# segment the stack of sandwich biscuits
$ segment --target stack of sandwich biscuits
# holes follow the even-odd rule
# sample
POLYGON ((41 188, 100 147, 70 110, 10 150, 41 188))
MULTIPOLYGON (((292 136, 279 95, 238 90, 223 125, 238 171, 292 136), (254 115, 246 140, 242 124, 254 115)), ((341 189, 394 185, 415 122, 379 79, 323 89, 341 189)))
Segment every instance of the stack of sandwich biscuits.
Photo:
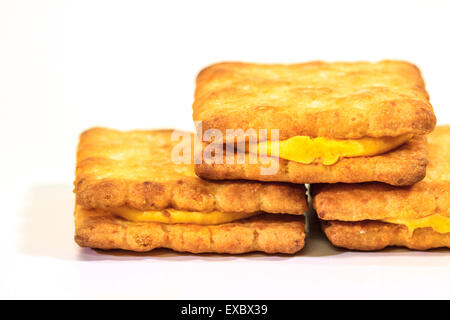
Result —
POLYGON ((246 161, 242 163, 230 162, 223 165, 206 161, 196 165, 196 173, 201 177, 209 179, 243 179, 311 184, 313 204, 327 237, 335 246, 358 250, 377 250, 390 246, 404 246, 414 249, 427 249, 439 247, 450 247, 450 182, 450 126, 439 127, 427 138, 434 128, 436 121, 419 69, 410 63, 399 61, 382 61, 377 63, 327 63, 319 62, 291 65, 274 65, 231 63, 216 64, 205 69, 198 75, 194 106, 194 120, 201 121, 202 134, 216 127, 226 138, 227 130, 240 128, 249 133, 242 139, 254 141, 253 145, 245 148, 246 161), (272 151, 263 161, 250 162, 250 155, 261 149, 272 151), (267 160, 280 167, 274 175, 262 174, 261 169, 266 166, 267 160), (275 139, 260 137, 258 129, 279 130, 275 139))
POLYGON ((104 249, 122 249, 134 251, 148 251, 157 248, 167 248, 182 252, 203 253, 242 253, 255 251, 292 254, 302 249, 305 243, 306 185, 310 185, 312 203, 326 236, 335 246, 356 250, 379 250, 389 246, 401 246, 422 250, 439 247, 450 247, 450 126, 435 127, 436 119, 419 69, 410 63, 390 60, 375 63, 363 62, 334 63, 318 62, 285 65, 279 64, 219 63, 204 69, 198 74, 193 106, 193 118, 198 134, 168 130, 130 131, 126 132, 101 128, 90 129, 81 135, 77 153, 75 227, 75 240, 80 246, 104 249))

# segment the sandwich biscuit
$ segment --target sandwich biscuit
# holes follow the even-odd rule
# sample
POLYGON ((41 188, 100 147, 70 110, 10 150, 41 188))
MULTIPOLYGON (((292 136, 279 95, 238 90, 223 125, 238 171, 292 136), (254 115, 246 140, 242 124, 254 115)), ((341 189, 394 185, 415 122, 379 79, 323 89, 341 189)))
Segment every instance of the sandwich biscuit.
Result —
POLYGON ((414 249, 423 250, 441 247, 450 247, 450 126, 438 126, 434 132, 428 136, 428 155, 430 162, 425 179, 409 187, 395 187, 379 183, 312 185, 313 204, 318 216, 322 221, 323 229, 328 238, 335 246, 358 250, 379 250, 389 246, 402 246, 414 249))
POLYGON ((305 235, 303 214, 307 208, 304 186, 284 183, 265 183, 250 181, 235 181, 223 182, 203 180, 195 175, 193 165, 193 134, 181 133, 185 139, 172 139, 173 130, 137 131, 124 132, 101 128, 95 128, 85 132, 81 135, 77 153, 77 164, 75 186, 76 199, 75 218, 75 239, 80 246, 104 249, 121 249, 137 251, 146 251, 161 247, 169 248, 178 251, 195 252, 240 253, 252 251, 261 251, 269 253, 294 253, 303 247, 305 235), (189 155, 186 163, 174 161, 173 150, 181 150, 189 155))
MULTIPOLYGON (((255 141, 255 145, 244 150, 237 148, 236 152, 256 153, 268 147, 270 159, 264 162, 277 161, 279 170, 276 174, 266 175, 255 169, 263 167, 263 162, 234 164, 205 161, 196 165, 196 172, 199 176, 210 179, 246 179, 266 181, 283 181, 297 183, 350 183, 378 181, 394 185, 410 185, 424 178, 427 163, 423 143, 423 136, 433 131, 436 121, 420 72, 416 66, 402 61, 383 61, 376 63, 359 62, 351 63, 333 63, 317 62, 287 65, 250 64, 246 63, 222 63, 213 65, 201 71, 198 76, 193 109, 193 118, 197 123, 202 138, 213 130, 221 135, 223 141, 255 141), (272 135, 274 129, 278 134, 272 135)), ((204 143, 202 154, 208 144, 204 143)))

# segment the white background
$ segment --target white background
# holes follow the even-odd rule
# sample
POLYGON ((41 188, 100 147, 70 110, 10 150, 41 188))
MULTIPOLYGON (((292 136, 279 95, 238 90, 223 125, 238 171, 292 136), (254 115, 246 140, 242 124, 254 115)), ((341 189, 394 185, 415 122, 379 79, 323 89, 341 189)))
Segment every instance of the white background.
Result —
POLYGON ((2 205, 0 231, 0 298, 348 298, 450 298, 449 251, 415 252, 399 249, 375 253, 352 253, 334 249, 316 232, 304 251, 295 257, 254 255, 232 256, 174 254, 169 251, 159 251, 144 255, 105 254, 77 247, 73 241, 73 207, 72 182, 74 178, 75 152, 78 134, 90 126, 107 126, 122 129, 171 127, 192 130, 191 107, 196 73, 207 64, 227 60, 266 62, 299 62, 313 60, 356 60, 403 59, 416 63, 422 70, 439 123, 450 123, 450 100, 448 79, 450 72, 450 1, 309 1, 305 2, 267 1, 0 1, 0 193, 2 205))

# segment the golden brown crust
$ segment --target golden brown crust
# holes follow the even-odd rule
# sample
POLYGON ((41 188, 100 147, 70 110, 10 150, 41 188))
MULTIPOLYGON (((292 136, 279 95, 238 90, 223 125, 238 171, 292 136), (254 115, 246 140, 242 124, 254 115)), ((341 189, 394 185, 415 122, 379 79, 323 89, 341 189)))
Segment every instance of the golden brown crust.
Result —
POLYGON ((75 241, 81 246, 102 249, 122 249, 140 252, 149 251, 158 248, 167 248, 182 252, 203 253, 223 253, 238 254, 247 252, 260 251, 268 253, 279 253, 292 254, 302 249, 304 245, 305 235, 305 224, 303 216, 283 215, 272 215, 264 214, 247 219, 221 225, 207 226, 184 224, 141 223, 131 222, 115 217, 101 210, 87 210, 77 206, 75 210, 75 241))
POLYGON ((402 61, 383 61, 376 63, 361 62, 349 63, 334 63, 316 62, 288 65, 236 63, 230 62, 211 65, 200 72, 198 76, 193 107, 193 120, 202 122, 204 132, 209 129, 220 129, 225 136, 226 129, 280 129, 280 140, 299 135, 314 137, 320 136, 345 139, 366 137, 397 136, 405 134, 423 135, 433 131, 436 121, 420 71, 415 65, 402 61))
POLYGON ((347 185, 343 184, 327 185, 313 185, 311 189, 314 196, 313 205, 320 218, 326 220, 357 221, 366 220, 378 220, 391 217, 400 218, 418 218, 434 214, 438 214, 450 217, 450 126, 438 126, 434 132, 428 136, 428 152, 429 164, 425 179, 409 187, 398 188, 379 183, 371 183, 347 185))
MULTIPOLYGON (((343 158, 333 165, 311 164, 303 164, 279 158, 279 169, 275 175, 261 175, 261 168, 269 166, 262 163, 251 164, 247 153, 245 164, 230 163, 218 164, 211 164, 204 162, 195 166, 195 173, 202 178, 218 180, 227 179, 244 179, 264 181, 281 181, 293 183, 357 183, 371 181, 378 181, 397 186, 410 185, 424 178, 427 164, 426 145, 426 140, 424 136, 416 136, 409 142, 396 149, 382 155, 367 157, 343 158)), ((277 159, 271 158, 265 158, 270 162, 270 167, 275 167, 277 159)))
POLYGON ((327 237, 334 246, 355 250, 367 251, 380 250, 390 246, 406 247, 411 249, 420 250, 425 250, 442 247, 450 247, 450 233, 442 234, 435 231, 431 228, 424 228, 416 229, 411 237, 409 235, 408 230, 405 226, 375 221, 345 222, 338 221, 322 221, 322 227, 327 237))
POLYGON ((262 211, 273 213, 303 214, 307 208, 304 186, 282 183, 265 183, 250 181, 221 182, 207 181, 196 176, 192 164, 174 164, 171 160, 171 151, 178 141, 171 141, 172 130, 142 131, 134 131, 124 132, 101 128, 95 128, 84 132, 81 136, 77 154, 76 179, 74 183, 77 203, 86 208, 108 209, 126 206, 139 210, 157 210, 171 207, 176 209, 194 211, 251 212, 262 211))

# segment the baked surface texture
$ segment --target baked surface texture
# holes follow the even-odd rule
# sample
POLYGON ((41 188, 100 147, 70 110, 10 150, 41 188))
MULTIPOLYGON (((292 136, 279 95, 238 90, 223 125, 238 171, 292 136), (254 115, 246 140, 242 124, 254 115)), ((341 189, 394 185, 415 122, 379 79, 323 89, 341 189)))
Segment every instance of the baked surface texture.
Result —
POLYGON ((383 182, 394 186, 412 185, 425 177, 427 162, 426 140, 425 136, 416 136, 400 147, 389 152, 375 156, 365 157, 343 158, 333 165, 325 165, 316 163, 310 164, 303 164, 292 161, 267 157, 253 164, 247 153, 245 163, 230 162, 224 160, 222 164, 202 162, 203 163, 195 165, 195 172, 202 178, 215 180, 232 179, 244 179, 264 181, 280 181, 294 183, 358 183, 372 181, 383 182), (262 174, 261 168, 273 167, 277 166, 278 161, 278 170, 275 174, 267 175, 262 174))
POLYGON ((196 253, 222 253, 237 254, 256 251, 271 253, 277 253, 292 254, 302 249, 304 245, 305 235, 305 221, 303 216, 263 214, 243 220, 219 225, 205 226, 186 224, 138 223, 124 220, 116 217, 102 210, 88 210, 76 205, 75 212, 75 241, 81 246, 102 249, 121 249, 139 252, 149 251, 156 248, 168 248, 176 251, 196 253))
POLYGON ((394 187, 379 183, 319 185, 312 185, 313 205, 320 219, 327 220, 353 221, 370 220, 378 220, 386 218, 420 218, 434 214, 438 214, 450 217, 450 125, 445 126, 439 126, 428 137, 428 155, 429 163, 425 179, 409 187, 394 187))
MULTIPOLYGON (((215 210, 225 212, 253 212, 262 211, 274 213, 303 214, 307 208, 304 186, 284 183, 264 183, 252 181, 235 181, 217 182, 204 180, 195 175, 193 164, 175 164, 171 158, 172 149, 182 140, 172 141, 171 137, 173 130, 133 131, 124 132, 101 128, 95 128, 87 131, 81 135, 77 153, 76 179, 74 183, 77 203, 87 209, 96 208, 107 210, 112 208, 127 207, 139 210, 160 210, 166 208, 172 208, 182 210, 208 212, 215 210)), ((185 140, 189 151, 192 141, 185 140)), ((183 134, 192 137, 188 132, 183 134)))
POLYGON ((193 114, 194 121, 202 121, 203 132, 209 129, 218 129, 225 135, 227 129, 279 129, 279 138, 284 139, 299 135, 314 137, 320 136, 341 139, 351 139, 365 137, 398 136, 404 134, 424 135, 431 132, 435 125, 436 119, 419 69, 409 62, 388 60, 375 63, 362 62, 344 63, 314 62, 288 65, 276 64, 257 64, 230 62, 214 64, 202 70, 197 77, 193 114))
POLYGON ((425 250, 443 247, 450 247, 450 233, 442 234, 435 231, 431 228, 424 228, 416 229, 410 238, 408 230, 405 226, 375 221, 362 221, 354 222, 332 221, 322 221, 322 228, 327 237, 334 246, 355 250, 367 251, 380 250, 390 246, 406 247, 411 249, 420 250, 425 250))

